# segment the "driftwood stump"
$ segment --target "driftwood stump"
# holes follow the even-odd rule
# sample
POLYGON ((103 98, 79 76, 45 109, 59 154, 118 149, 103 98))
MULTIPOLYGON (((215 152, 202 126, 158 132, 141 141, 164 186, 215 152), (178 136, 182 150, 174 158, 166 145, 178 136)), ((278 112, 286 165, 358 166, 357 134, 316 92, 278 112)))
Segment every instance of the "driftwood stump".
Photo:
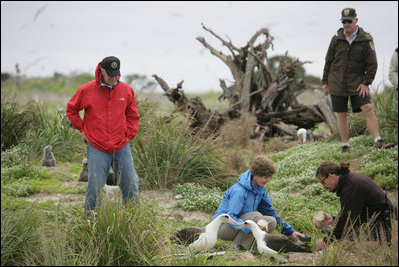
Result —
POLYGON ((204 105, 199 97, 189 99, 185 96, 182 86, 183 81, 177 84, 176 88, 170 88, 163 79, 154 74, 153 76, 164 91, 169 100, 174 104, 177 110, 188 115, 191 121, 191 127, 194 133, 199 133, 204 137, 217 133, 222 125, 229 120, 238 118, 245 113, 249 113, 256 117, 257 121, 253 128, 253 138, 260 138, 264 141, 276 136, 283 137, 287 140, 295 140, 298 128, 314 129, 319 122, 326 122, 334 134, 336 130, 336 120, 327 99, 319 96, 318 90, 314 89, 320 105, 302 105, 298 102, 296 97, 307 89, 313 89, 305 84, 299 70, 302 65, 310 62, 302 62, 297 59, 289 59, 287 55, 280 61, 277 68, 273 72, 269 69, 267 51, 271 46, 274 39, 268 28, 262 28, 253 35, 244 47, 235 46, 230 40, 221 37, 208 27, 202 24, 203 29, 220 41, 231 53, 226 54, 210 45, 202 36, 195 38, 213 55, 222 60, 230 70, 235 81, 233 85, 228 86, 224 80, 219 79, 223 93, 218 100, 225 99, 229 101, 229 110, 221 112, 208 110, 204 105))

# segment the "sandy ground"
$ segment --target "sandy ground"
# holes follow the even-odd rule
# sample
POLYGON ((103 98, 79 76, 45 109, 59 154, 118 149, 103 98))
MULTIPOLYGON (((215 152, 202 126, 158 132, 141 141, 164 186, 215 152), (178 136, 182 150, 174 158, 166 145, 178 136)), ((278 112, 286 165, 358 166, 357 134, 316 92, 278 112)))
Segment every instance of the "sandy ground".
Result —
MULTIPOLYGON (((212 214, 196 211, 184 211, 179 209, 173 208, 178 200, 175 199, 175 195, 173 191, 167 190, 149 190, 140 192, 140 197, 148 201, 153 201, 157 203, 163 208, 162 213, 168 216, 173 216, 178 219, 190 221, 193 220, 198 220, 206 222, 210 221, 212 218, 212 214)), ((84 204, 85 197, 85 193, 79 194, 45 194, 41 193, 39 194, 35 194, 25 198, 25 200, 38 203, 45 202, 50 200, 59 201, 63 204, 68 205, 74 205, 80 203, 84 204)), ((80 187, 81 182, 74 181, 72 182, 64 183, 70 186, 76 185, 80 187)))

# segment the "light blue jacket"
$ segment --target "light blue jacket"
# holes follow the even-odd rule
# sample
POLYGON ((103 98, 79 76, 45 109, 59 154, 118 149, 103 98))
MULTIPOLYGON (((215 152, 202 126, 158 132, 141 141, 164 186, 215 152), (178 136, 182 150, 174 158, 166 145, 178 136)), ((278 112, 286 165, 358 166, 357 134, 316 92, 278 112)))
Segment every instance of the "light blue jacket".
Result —
MULTIPOLYGON (((230 215, 232 219, 240 223, 244 221, 238 217, 244 214, 251 212, 257 211, 266 216, 270 216, 274 217, 279 225, 282 225, 282 234, 290 235, 294 232, 294 228, 280 218, 272 207, 272 203, 265 187, 260 187, 253 185, 251 178, 252 175, 250 170, 249 170, 240 175, 237 183, 232 186, 226 191, 220 204, 213 218, 213 219, 221 214, 226 213, 230 215)), ((251 230, 247 228, 240 228, 240 230, 245 233, 251 233, 251 230)), ((230 224, 232 227, 237 228, 237 227, 230 224)))

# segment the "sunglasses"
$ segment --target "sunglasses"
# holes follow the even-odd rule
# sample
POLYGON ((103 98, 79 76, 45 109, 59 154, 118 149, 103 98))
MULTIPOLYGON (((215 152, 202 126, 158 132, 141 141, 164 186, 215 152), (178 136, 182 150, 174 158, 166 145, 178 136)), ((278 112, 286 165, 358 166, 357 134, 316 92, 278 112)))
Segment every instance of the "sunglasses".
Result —
POLYGON ((342 24, 352 24, 353 20, 342 20, 342 24))
POLYGON ((324 178, 320 181, 323 186, 325 184, 325 180, 329 178, 328 176, 324 178))

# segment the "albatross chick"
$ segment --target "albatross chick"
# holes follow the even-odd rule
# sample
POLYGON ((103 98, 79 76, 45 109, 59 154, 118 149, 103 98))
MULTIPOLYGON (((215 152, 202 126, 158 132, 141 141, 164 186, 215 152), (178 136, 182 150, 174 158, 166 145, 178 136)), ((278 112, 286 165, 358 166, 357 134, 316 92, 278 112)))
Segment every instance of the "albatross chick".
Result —
POLYGON ((266 232, 261 230, 257 223, 251 220, 246 220, 242 225, 242 226, 238 228, 249 228, 252 232, 255 238, 257 245, 258 252, 262 254, 273 255, 278 253, 278 252, 268 247, 266 243, 266 238, 267 234, 266 232))
POLYGON ((227 214, 221 214, 212 221, 205 227, 205 231, 199 235, 198 239, 189 245, 186 249, 186 255, 191 255, 191 253, 195 253, 199 251, 207 251, 213 248, 216 243, 217 239, 217 234, 220 227, 222 223, 230 223, 236 225, 241 225, 234 220, 227 214))

